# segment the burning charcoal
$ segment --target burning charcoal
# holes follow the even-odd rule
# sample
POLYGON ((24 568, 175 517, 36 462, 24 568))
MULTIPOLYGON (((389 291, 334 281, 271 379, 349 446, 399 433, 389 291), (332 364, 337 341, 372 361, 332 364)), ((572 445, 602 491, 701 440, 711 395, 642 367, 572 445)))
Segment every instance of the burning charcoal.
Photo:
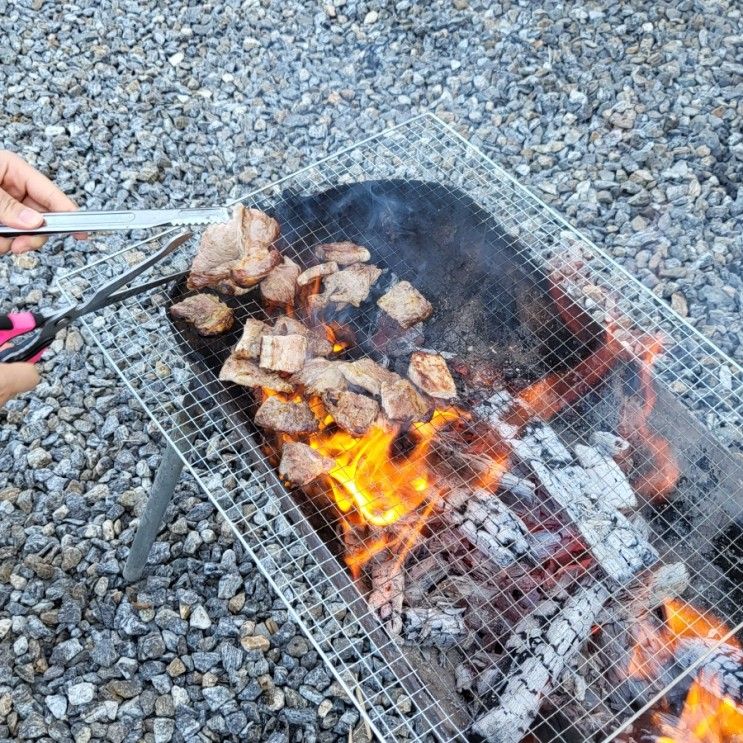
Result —
POLYGON ((271 272, 260 284, 261 297, 268 303, 283 306, 293 306, 297 282, 300 271, 299 266, 289 259, 285 257, 283 263, 275 268, 271 272))
POLYGON ((279 237, 279 226, 277 222, 259 210, 246 208, 240 204, 235 207, 231 223, 211 225, 204 231, 197 254, 193 261, 187 285, 192 289, 211 287, 225 294, 242 294, 270 273, 281 261, 279 252, 270 246, 279 237))
POLYGON ((385 559, 379 558, 371 565, 371 577, 372 589, 367 598, 369 606, 376 611, 380 619, 387 627, 391 634, 399 635, 402 629, 402 607, 404 595, 404 575, 400 564, 395 556, 390 556, 385 559))
POLYGON ((506 683, 497 695, 497 705, 478 719, 472 726, 473 732, 489 743, 513 743, 524 738, 537 714, 546 695, 550 693, 571 660, 590 637, 591 629, 601 608, 610 596, 609 591, 599 582, 587 588, 582 588, 573 596, 562 595, 546 601, 517 625, 506 645, 510 666, 505 675, 506 683))
POLYGON ((262 336, 270 331, 270 327, 265 323, 256 319, 250 318, 246 320, 242 335, 232 353, 235 358, 242 359, 258 359, 260 355, 261 343, 262 336))
POLYGON ((381 387, 383 383, 393 383, 403 378, 368 358, 364 358, 351 362, 342 362, 340 368, 342 374, 350 384, 359 387, 376 396, 381 395, 381 387))
POLYGON ((323 456, 306 444, 297 442, 289 442, 283 445, 282 457, 279 467, 279 475, 293 485, 302 486, 307 484, 321 475, 330 471, 335 464, 333 460, 323 456))
POLYGON ((637 501, 635 493, 626 477, 614 459, 595 448, 577 444, 574 449, 577 458, 582 467, 586 470, 588 476, 593 478, 595 484, 609 503, 618 509, 631 509, 636 507, 637 501))
MULTIPOLYGON (((628 600, 622 603, 622 607, 633 621, 665 603, 667 601, 678 597, 685 591, 689 584, 689 573, 685 564, 680 562, 657 565, 638 576, 637 580, 627 590, 628 600)), ((611 610, 616 618, 617 609, 612 606, 611 610)))
POLYGON ((338 392, 344 390, 347 385, 347 381, 340 369, 342 362, 330 361, 322 358, 308 359, 301 370, 292 377, 292 382, 303 386, 309 395, 321 395, 330 390, 338 392))
POLYGON ((377 301, 377 305, 391 317, 399 323, 401 327, 406 329, 430 317, 433 311, 433 307, 424 296, 407 281, 400 281, 377 301))
POLYGON ((285 402, 272 395, 266 399, 255 414, 255 423, 264 428, 290 434, 314 433, 318 428, 318 422, 307 403, 303 402, 285 402))
POLYGON ((411 607, 404 610, 403 617, 404 635, 406 640, 417 647, 435 647, 442 650, 447 650, 460 644, 467 638, 467 630, 463 615, 465 609, 452 607, 439 608, 435 607, 411 607))
POLYGON ((338 265, 344 266, 359 263, 364 263, 370 259, 370 252, 365 248, 348 241, 344 242, 328 243, 316 246, 314 249, 315 254, 319 260, 329 262, 334 262, 338 265))
POLYGON ((260 367, 264 369, 291 373, 298 372, 304 366, 308 348, 308 342, 306 337, 297 334, 281 335, 263 335, 261 342, 260 367))
POLYGON ((338 426, 349 433, 358 436, 365 434, 377 418, 379 411, 379 404, 372 398, 349 391, 330 390, 323 395, 324 404, 338 426))
POLYGON ((408 376, 417 387, 430 396, 439 399, 449 400, 457 396, 456 386, 444 358, 440 354, 417 351, 411 355, 408 376))
POLYGON ((601 486, 581 467, 569 466, 552 468, 541 462, 533 460, 531 465, 535 474, 545 491, 564 511, 568 519, 576 525, 589 547, 593 556, 609 577, 621 584, 625 584, 641 571, 655 563, 659 557, 655 549, 630 522, 626 517, 607 502, 601 486))
POLYGON ((342 307, 348 304, 358 308, 363 301, 367 299, 371 288, 383 271, 374 265, 356 264, 325 277, 323 283, 324 290, 321 296, 324 303, 333 302, 342 307))
POLYGON ((428 421, 433 413, 433 405, 419 393, 409 381, 402 378, 393 382, 383 382, 380 389, 380 393, 382 408, 388 420, 407 423, 428 421))
POLYGON ((304 336, 308 342, 308 351, 311 356, 326 356, 333 352, 333 348, 332 343, 326 338, 323 332, 309 328, 299 321, 293 318, 286 316, 282 316, 276 320, 270 334, 280 336, 294 334, 304 336))
POLYGON ((232 354, 225 362, 220 372, 219 379, 223 381, 228 381, 243 386, 254 388, 258 387, 267 388, 276 392, 289 393, 293 391, 292 385, 278 375, 262 369, 251 361, 237 358, 232 354))
POLYGON ((622 458, 628 454, 630 447, 629 443, 624 439, 609 432, 600 432, 593 432, 590 437, 591 444, 605 454, 614 458, 622 458))
POLYGON ((675 652, 675 658, 680 667, 685 670, 704 658, 694 674, 697 682, 720 699, 727 697, 737 705, 743 706, 743 651, 727 642, 718 645, 716 641, 703 638, 683 638, 678 640, 675 652))
POLYGON ((315 280, 337 272, 339 268, 338 263, 334 261, 321 263, 311 267, 302 272, 297 278, 297 284, 301 287, 309 285, 315 280))
POLYGON ((506 568, 530 553, 530 545, 528 539, 528 530, 522 521, 494 495, 483 489, 473 490, 462 488, 451 492, 447 497, 444 506, 446 517, 456 524, 464 537, 476 548, 491 559, 494 564, 501 568, 506 568))
POLYGON ((227 331, 232 327, 234 320, 233 310, 212 294, 198 294, 189 297, 171 306, 170 311, 172 316, 184 320, 193 326, 200 335, 207 336, 217 335, 227 331))

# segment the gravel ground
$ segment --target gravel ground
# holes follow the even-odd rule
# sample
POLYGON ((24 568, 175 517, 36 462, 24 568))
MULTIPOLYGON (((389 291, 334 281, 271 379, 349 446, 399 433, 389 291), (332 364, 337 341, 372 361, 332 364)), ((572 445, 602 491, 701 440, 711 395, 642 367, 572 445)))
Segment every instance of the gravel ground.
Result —
MULTIPOLYGON (((741 226, 743 220, 741 83, 743 36, 740 10, 734 2, 570 3, 545 12, 526 2, 297 2, 172 2, 167 13, 154 1, 0 2, 4 29, 13 29, 0 48, 0 144, 29 158, 86 207, 157 206, 176 201, 206 204, 243 193, 424 109, 436 111, 571 219, 732 356, 743 361, 741 226)), ((73 329, 43 364, 44 381, 34 393, 0 414, 0 730, 0 738, 88 741, 227 739, 281 741, 345 740, 358 719, 240 549, 189 480, 184 479, 153 554, 153 567, 141 582, 127 587, 120 574, 133 534, 132 521, 141 507, 159 459, 159 437, 98 354, 73 329), (182 570, 186 557, 204 564, 201 572, 182 570)), ((50 245, 41 253, 0 261, 1 306, 37 308, 55 300, 47 288, 57 270, 90 261, 103 243, 50 245)))

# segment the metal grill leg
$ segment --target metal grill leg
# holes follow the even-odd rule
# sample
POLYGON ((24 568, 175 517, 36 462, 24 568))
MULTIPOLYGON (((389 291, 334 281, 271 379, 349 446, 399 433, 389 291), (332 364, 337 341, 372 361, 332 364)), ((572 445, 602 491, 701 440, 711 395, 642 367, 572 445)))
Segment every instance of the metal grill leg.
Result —
POLYGON ((183 462, 177 451, 172 445, 168 444, 164 452, 154 480, 151 492, 144 511, 140 518, 138 527, 123 573, 125 580, 129 582, 138 580, 142 574, 152 545, 160 528, 163 515, 170 501, 183 469, 183 462))

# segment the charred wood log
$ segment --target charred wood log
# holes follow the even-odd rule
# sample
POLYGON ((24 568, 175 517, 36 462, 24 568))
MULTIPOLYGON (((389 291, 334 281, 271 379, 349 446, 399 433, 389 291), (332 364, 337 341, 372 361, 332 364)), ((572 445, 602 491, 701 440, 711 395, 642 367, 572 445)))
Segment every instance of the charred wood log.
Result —
POLYGON ((451 607, 425 607, 420 606, 406 608, 403 614, 404 638, 409 642, 418 646, 431 646, 442 650, 446 650, 459 645, 466 640, 468 633, 463 614, 465 610, 461 608, 451 607))
POLYGON ((372 563, 370 573, 372 588, 367 598, 368 603, 385 625, 390 633, 396 636, 400 634, 403 626, 402 613, 404 594, 405 579, 403 571, 397 556, 391 555, 378 558, 372 563))
POLYGON ((482 489, 473 490, 462 488, 451 492, 447 497, 445 503, 445 517, 455 524, 463 536, 476 548, 485 555, 498 567, 505 568, 530 554, 530 545, 528 537, 528 530, 519 517, 499 500, 494 494, 482 489))
POLYGON ((514 743, 525 736, 534 720, 545 697, 551 691, 570 661, 579 651, 588 638, 599 611, 609 597, 609 591, 602 583, 598 582, 571 595, 565 595, 544 601, 536 611, 517 625, 506 646, 509 657, 509 666, 505 674, 505 683, 501 689, 494 690, 493 696, 497 699, 497 705, 478 719, 472 726, 473 732, 488 743, 514 743))
POLYGON ((563 510, 567 518, 576 525, 594 557, 609 577, 621 584, 626 584, 639 572, 653 565, 659 558, 657 551, 620 511, 607 502, 602 491, 583 468, 571 466, 553 469, 540 461, 532 460, 531 466, 545 491, 563 510))

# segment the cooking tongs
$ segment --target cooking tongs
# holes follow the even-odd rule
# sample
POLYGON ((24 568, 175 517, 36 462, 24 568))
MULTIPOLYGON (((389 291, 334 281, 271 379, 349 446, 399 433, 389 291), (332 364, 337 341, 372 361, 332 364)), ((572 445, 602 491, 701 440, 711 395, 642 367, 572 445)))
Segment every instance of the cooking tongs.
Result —
POLYGON ((86 301, 68 307, 49 316, 30 312, 13 313, 0 316, 0 346, 15 338, 30 335, 21 342, 0 351, 0 363, 19 362, 35 362, 59 332, 80 317, 154 288, 182 278, 187 275, 188 271, 177 272, 127 289, 120 289, 133 279, 172 253, 191 236, 191 232, 184 232, 169 240, 160 250, 125 273, 105 284, 86 301))
POLYGON ((0 237, 14 237, 22 235, 56 234, 147 229, 167 225, 186 226, 224 222, 229 222, 230 214, 228 208, 182 208, 176 209, 134 210, 128 211, 94 211, 56 212, 43 214, 44 224, 39 227, 31 229, 17 229, 0 225, 0 237))

